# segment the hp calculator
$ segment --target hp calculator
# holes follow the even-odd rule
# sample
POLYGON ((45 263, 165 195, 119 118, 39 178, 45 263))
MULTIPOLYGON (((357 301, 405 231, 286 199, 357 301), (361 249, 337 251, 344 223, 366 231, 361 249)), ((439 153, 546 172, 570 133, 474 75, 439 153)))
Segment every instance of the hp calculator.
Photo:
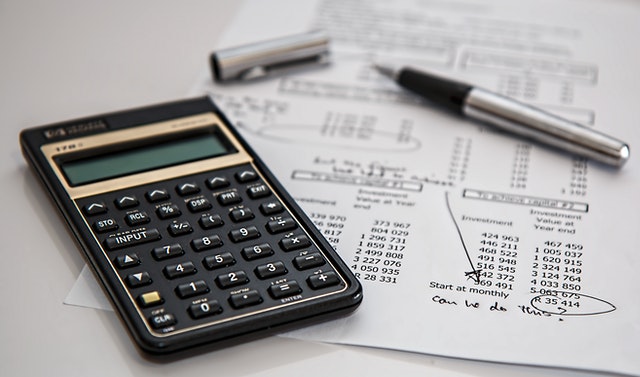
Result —
POLYGON ((22 131, 20 141, 24 155, 47 189, 78 242, 88 261, 136 343, 146 352, 163 354, 205 344, 222 345, 348 313, 356 309, 362 299, 360 283, 253 150, 208 97, 203 97, 91 117, 22 131))

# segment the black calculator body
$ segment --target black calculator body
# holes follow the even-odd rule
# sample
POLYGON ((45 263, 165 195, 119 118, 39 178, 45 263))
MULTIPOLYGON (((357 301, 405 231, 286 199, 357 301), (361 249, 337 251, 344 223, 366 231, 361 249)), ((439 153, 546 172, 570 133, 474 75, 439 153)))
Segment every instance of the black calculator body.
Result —
POLYGON ((344 314, 355 310, 362 300, 361 286, 347 267, 265 165, 208 97, 204 97, 114 113, 25 130, 19 135, 24 155, 44 183, 83 250, 87 260, 140 348, 151 353, 162 354, 205 344, 221 345, 344 314))

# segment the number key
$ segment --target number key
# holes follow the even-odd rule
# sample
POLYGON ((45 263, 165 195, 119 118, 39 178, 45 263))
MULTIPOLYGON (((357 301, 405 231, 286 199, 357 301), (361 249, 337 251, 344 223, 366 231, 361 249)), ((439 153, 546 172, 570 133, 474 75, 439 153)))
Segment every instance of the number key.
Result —
POLYGON ((242 256, 247 260, 252 260, 269 256, 275 253, 272 248, 267 242, 260 244, 243 248, 241 252, 242 256))
POLYGON ((175 244, 160 246, 162 247, 157 247, 152 250, 152 256, 157 260, 161 260, 176 257, 184 254, 184 251, 181 245, 177 243, 173 243, 175 244))
POLYGON ((193 281, 185 284, 181 284, 176 288, 176 292, 180 298, 187 298, 203 294, 209 292, 209 288, 206 283, 202 280, 196 280, 198 281, 193 281))
POLYGON ((206 268, 210 270, 221 268, 233 265, 236 262, 232 254, 228 252, 218 254, 214 255, 205 257, 203 263, 206 268))
POLYGON ((234 242, 239 242, 252 239, 259 238, 260 234, 258 230, 255 226, 248 226, 250 227, 245 227, 238 229, 232 230, 229 234, 230 239, 234 242))
POLYGON ((196 273, 197 271, 193 263, 189 261, 181 263, 166 266, 163 270, 163 272, 168 279, 173 279, 184 276, 190 275, 196 273))
POLYGON ((239 271, 230 272, 226 274, 219 275, 215 280, 219 287, 223 289, 240 285, 247 283, 249 280, 245 272, 241 270, 237 270, 239 271))
POLYGON ((189 314, 193 319, 197 319, 213 315, 218 314, 222 312, 222 308, 217 300, 213 300, 190 305, 188 310, 189 314))
POLYGON ((212 235, 210 236, 205 236, 201 238, 196 238, 191 241, 192 248, 196 251, 201 251, 210 249, 221 246, 223 243, 221 239, 218 235, 212 235))
POLYGON ((269 263, 256 267, 255 271, 254 271, 257 276, 261 279, 265 279, 286 274, 288 272, 283 262, 279 261, 274 261, 276 262, 269 263))

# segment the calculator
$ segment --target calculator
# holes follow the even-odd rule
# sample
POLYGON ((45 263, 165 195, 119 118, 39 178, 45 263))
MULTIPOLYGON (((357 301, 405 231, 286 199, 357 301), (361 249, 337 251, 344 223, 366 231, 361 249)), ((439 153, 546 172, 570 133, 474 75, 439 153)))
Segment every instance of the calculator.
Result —
POLYGON ((24 130, 19 134, 23 154, 46 187, 112 303, 140 349, 150 353, 163 354, 207 344, 221 346, 353 312, 362 300, 362 287, 349 269, 248 144, 207 96, 107 114, 24 130))

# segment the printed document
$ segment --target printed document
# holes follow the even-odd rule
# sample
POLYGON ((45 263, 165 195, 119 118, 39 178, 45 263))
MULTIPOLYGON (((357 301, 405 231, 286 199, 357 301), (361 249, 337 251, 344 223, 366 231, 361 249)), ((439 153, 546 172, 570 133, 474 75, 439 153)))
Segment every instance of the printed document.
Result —
POLYGON ((209 93, 243 132, 364 284, 365 300, 356 315, 290 334, 302 338, 494 361, 598 370, 640 375, 640 301, 636 300, 640 286, 639 220, 640 165, 633 153, 640 141, 637 99, 639 54, 633 38, 640 34, 640 5, 632 2, 560 1, 359 1, 329 0, 313 2, 248 2, 218 46, 226 47, 318 28, 325 29, 331 37, 332 66, 255 82, 215 85, 207 73, 192 94, 209 93), (371 61, 403 63, 485 87, 626 140, 632 146, 631 162, 619 171, 522 140, 447 113, 407 93, 371 69, 371 61))

